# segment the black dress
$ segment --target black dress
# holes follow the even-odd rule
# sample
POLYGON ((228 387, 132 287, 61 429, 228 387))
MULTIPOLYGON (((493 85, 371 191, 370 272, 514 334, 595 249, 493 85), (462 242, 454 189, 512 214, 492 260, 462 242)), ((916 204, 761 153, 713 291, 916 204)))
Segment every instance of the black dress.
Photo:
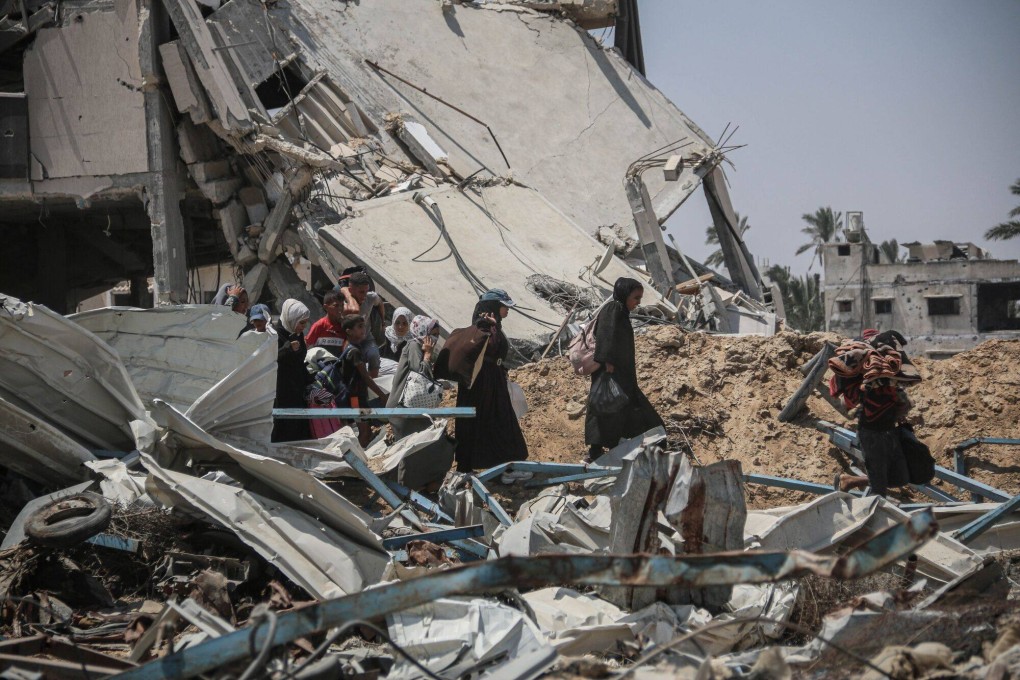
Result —
MULTIPOLYGON (((595 360, 601 364, 611 363, 614 367, 613 375, 623 390, 631 399, 630 404, 617 414, 607 416, 594 414, 589 399, 585 425, 585 444, 612 449, 622 439, 635 437, 664 423, 639 387, 637 380, 634 335, 627 309, 620 302, 613 300, 606 304, 598 316, 595 334, 595 360)), ((592 374, 593 385, 605 369, 601 368, 592 374)))
MULTIPOLYGON (((273 408, 307 408, 306 389, 312 379, 305 366, 306 345, 303 334, 293 334, 283 329, 282 325, 275 325, 278 335, 278 357, 277 390, 273 408), (299 340, 300 346, 298 350, 292 350, 289 343, 293 340, 299 340)), ((306 440, 312 438, 309 422, 305 419, 276 419, 273 426, 271 441, 278 442, 306 440)))
MULTIPOLYGON (((526 460, 528 456, 528 449, 509 396, 507 372, 502 363, 508 353, 509 345, 507 338, 497 325, 490 337, 481 368, 471 388, 459 387, 456 406, 461 407, 474 407, 477 414, 475 418, 458 418, 455 424, 455 433, 457 442, 456 459, 458 470, 463 471, 487 469, 506 462, 526 460)), ((478 307, 474 318, 478 319, 478 307)))

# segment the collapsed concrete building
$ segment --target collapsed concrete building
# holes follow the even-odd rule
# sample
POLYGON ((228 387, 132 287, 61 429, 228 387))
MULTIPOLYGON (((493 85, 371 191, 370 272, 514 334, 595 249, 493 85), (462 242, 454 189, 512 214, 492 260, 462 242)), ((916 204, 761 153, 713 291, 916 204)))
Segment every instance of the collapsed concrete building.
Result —
MULTIPOLYGON (((739 237, 721 166, 725 151, 646 80, 633 26, 617 26, 618 41, 630 39, 623 52, 603 47, 586 29, 613 25, 632 2, 464 2, 409 0, 259 2, 255 0, 95 0, 63 3, 29 0, 0 9, 7 17, 0 39, 0 113, 6 133, 0 139, 0 226, 6 242, 0 266, 0 290, 65 313, 90 296, 129 280, 132 306, 204 301, 194 270, 231 259, 253 302, 300 298, 320 315, 317 299, 349 265, 367 268, 387 300, 438 318, 446 330, 463 324, 481 289, 505 287, 525 310, 506 325, 512 337, 533 343, 548 338, 566 312, 534 285, 534 276, 605 294, 615 278, 644 268, 661 294, 666 315, 676 310, 674 284, 706 272, 664 245, 661 224, 702 185, 719 231, 730 280, 716 278, 719 289, 761 306, 768 301, 752 259, 739 237), (309 285, 295 274, 294 264, 308 260, 312 265, 309 285)), ((712 285, 705 304, 725 305, 712 285)))
POLYGON ((910 254, 905 262, 887 262, 880 254, 880 248, 865 237, 845 243, 826 243, 822 248, 824 268, 824 296, 826 329, 851 337, 858 336, 864 328, 897 329, 907 338, 914 352, 923 352, 934 358, 949 356, 974 347, 988 339, 1020 338, 1020 262, 994 259, 973 243, 935 242, 931 244, 912 243, 904 244, 910 254))

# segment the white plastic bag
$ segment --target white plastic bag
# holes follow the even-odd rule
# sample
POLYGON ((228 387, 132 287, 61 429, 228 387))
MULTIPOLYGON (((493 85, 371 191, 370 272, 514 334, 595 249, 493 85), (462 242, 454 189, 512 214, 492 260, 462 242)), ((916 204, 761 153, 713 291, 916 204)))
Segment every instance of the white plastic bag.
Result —
POLYGON ((508 388, 513 409, 518 420, 524 416, 528 411, 528 407, 526 397, 524 392, 520 385, 512 381, 508 381, 508 388))

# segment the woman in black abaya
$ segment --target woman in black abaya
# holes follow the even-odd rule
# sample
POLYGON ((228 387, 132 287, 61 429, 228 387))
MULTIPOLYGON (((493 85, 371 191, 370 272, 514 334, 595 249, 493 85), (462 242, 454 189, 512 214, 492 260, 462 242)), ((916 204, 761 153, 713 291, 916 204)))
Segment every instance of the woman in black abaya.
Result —
POLYGON ((637 381, 634 336, 629 314, 640 304, 644 288, 639 281, 629 278, 619 278, 614 285, 613 299, 605 305, 596 319, 594 359, 602 366, 592 374, 592 386, 597 384, 602 373, 611 373, 630 400, 620 412, 609 415, 596 414, 592 406, 590 392, 585 425, 585 442, 589 447, 588 458, 593 461, 608 448, 616 446, 621 439, 635 437, 664 423, 639 387, 637 381))
MULTIPOLYGON (((489 338, 481 368, 470 389, 461 386, 458 390, 457 407, 475 407, 477 417, 457 419, 455 426, 457 467, 459 471, 486 469, 503 463, 528 459, 528 448, 510 400, 507 372, 503 365, 510 345, 500 325, 514 302, 505 291, 491 290, 482 295, 474 310, 472 323, 489 332, 489 338)), ((510 472, 503 475, 504 484, 530 478, 531 472, 510 472)))

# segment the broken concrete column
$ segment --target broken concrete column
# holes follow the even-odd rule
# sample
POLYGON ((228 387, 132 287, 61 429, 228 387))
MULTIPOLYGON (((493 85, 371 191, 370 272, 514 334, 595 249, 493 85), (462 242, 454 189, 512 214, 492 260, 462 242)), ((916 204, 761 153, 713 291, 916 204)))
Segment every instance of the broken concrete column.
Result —
POLYGON ((318 299, 308 291, 305 284, 298 276, 294 269, 285 259, 281 258, 269 265, 269 279, 267 284, 276 301, 277 311, 284 300, 290 298, 298 300, 306 305, 310 312, 309 324, 313 323, 324 315, 322 307, 318 299))
POLYGON ((248 293, 250 303, 254 304, 260 299, 263 289, 269 277, 269 268, 265 263, 258 262, 250 269, 245 274, 242 285, 248 293))
POLYGON ((240 238, 249 222, 247 212, 242 204, 236 200, 232 200, 221 208, 214 210, 214 217, 219 220, 223 234, 231 254, 235 260, 241 263, 239 259, 240 238))
MULTIPOLYGON (((623 460, 623 467, 610 493, 610 504, 612 515, 612 526, 609 549, 610 554, 624 555, 641 554, 657 554, 660 548, 657 521, 660 510, 664 507, 678 469, 676 462, 677 454, 667 453, 659 446, 647 446, 627 455, 623 460)), ((601 593, 603 598, 621 607, 636 610, 653 603, 659 598, 659 593, 652 588, 605 587, 601 593)))
POLYGON ((186 119, 181 119, 177 126, 177 137, 180 148, 180 154, 185 163, 190 164, 214 160, 221 155, 218 140, 213 132, 207 126, 197 126, 186 119))
POLYGON ((269 213, 265 198, 261 189, 253 186, 247 186, 240 189, 238 193, 238 198, 244 206, 247 212, 249 224, 261 223, 265 221, 269 213))
POLYGON ((276 251, 285 230, 292 216, 291 210, 293 206, 293 197, 290 192, 285 190, 282 194, 280 199, 269 214, 264 223, 264 228, 258 251, 258 259, 268 264, 276 258, 276 251))
POLYGON ((179 112, 188 114, 194 123, 203 124, 213 119, 210 105, 189 58, 177 40, 159 46, 163 67, 176 105, 179 112))
MULTIPOLYGON (((700 554, 744 549, 744 531, 747 515, 740 461, 730 460, 722 461, 706 466, 695 466, 685 457, 681 462, 664 511, 667 522, 678 532, 683 540, 683 553, 688 554, 700 554)), ((669 598, 671 604, 691 603, 714 609, 720 608, 730 600, 732 588, 727 586, 691 589, 672 589, 669 598)))

